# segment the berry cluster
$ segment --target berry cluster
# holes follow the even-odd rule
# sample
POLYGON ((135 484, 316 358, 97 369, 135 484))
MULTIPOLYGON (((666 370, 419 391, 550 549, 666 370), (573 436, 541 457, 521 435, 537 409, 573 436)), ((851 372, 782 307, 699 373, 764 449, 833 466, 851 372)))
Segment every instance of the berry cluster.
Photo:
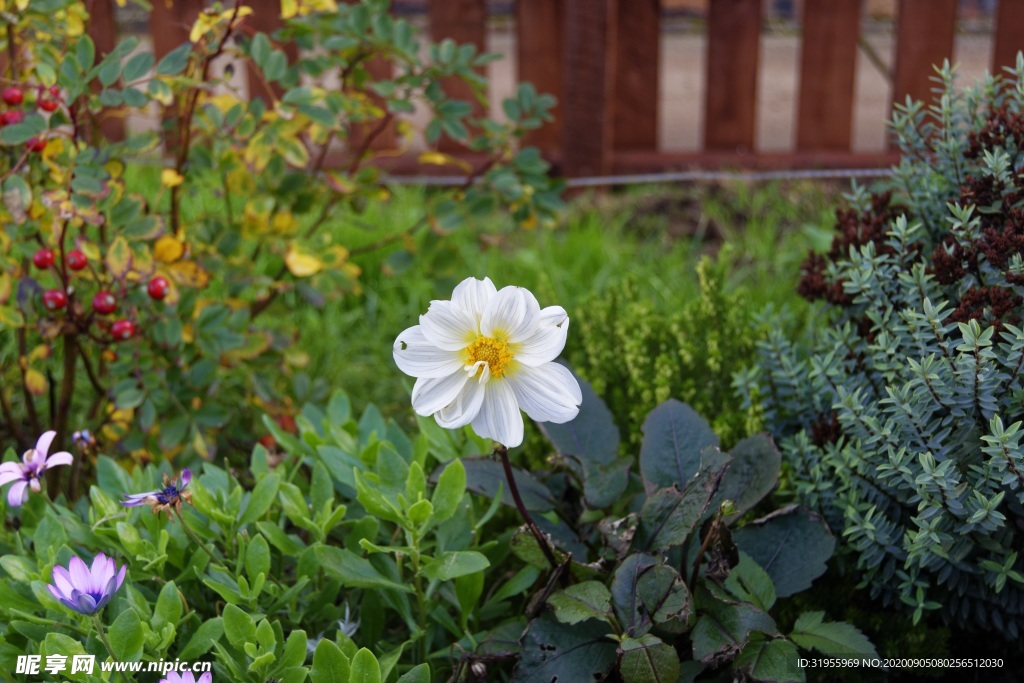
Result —
MULTIPOLYGON (((25 90, 17 85, 11 85, 0 91, 0 97, 8 108, 0 113, 0 127, 22 123, 27 115, 22 107, 25 101, 25 90)), ((35 99, 35 105, 39 110, 48 114, 56 111, 63 102, 62 91, 55 85, 48 88, 40 86, 37 91, 35 99)), ((25 143, 28 150, 32 152, 40 152, 46 147, 46 139, 41 136, 34 136, 25 143)))

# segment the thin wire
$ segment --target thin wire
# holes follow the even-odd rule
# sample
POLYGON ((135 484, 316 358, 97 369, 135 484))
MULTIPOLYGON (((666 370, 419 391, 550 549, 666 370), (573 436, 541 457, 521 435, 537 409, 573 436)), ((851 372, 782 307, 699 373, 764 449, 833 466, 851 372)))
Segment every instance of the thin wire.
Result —
MULTIPOLYGON (((820 179, 837 179, 883 177, 892 174, 891 169, 866 168, 852 169, 799 170, 775 171, 741 171, 735 172, 698 170, 654 173, 580 177, 567 179, 565 184, 571 188, 617 186, 644 184, 703 182, 727 182, 731 181, 762 182, 777 180, 820 179)), ((421 175, 419 176, 387 176, 384 181, 388 184, 422 186, 460 186, 464 181, 454 177, 421 175)))

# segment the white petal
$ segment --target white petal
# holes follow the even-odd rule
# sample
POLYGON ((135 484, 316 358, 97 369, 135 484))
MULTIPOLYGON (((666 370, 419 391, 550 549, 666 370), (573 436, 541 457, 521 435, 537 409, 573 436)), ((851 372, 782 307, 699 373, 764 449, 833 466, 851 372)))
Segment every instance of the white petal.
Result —
POLYGON ((481 323, 481 332, 485 337, 502 338, 511 343, 523 342, 532 335, 540 323, 540 307, 534 295, 524 288, 510 286, 502 289, 490 301, 484 313, 481 323))
POLYGON ((471 314, 475 320, 481 320, 488 303, 498 293, 490 278, 485 277, 482 281, 475 278, 468 278, 455 287, 452 296, 452 303, 471 314))
POLYGON ((28 481, 16 481, 8 490, 8 505, 11 507, 20 507, 27 501, 28 495, 28 481))
POLYGON ((577 380, 568 368, 558 363, 551 363, 549 367, 545 365, 547 371, 560 378, 561 386, 570 396, 577 405, 581 405, 583 401, 582 391, 577 380))
POLYGON ((526 365, 537 366, 550 362, 557 358, 564 348, 566 341, 569 324, 569 317, 564 317, 559 326, 541 324, 533 335, 517 346, 513 353, 514 359, 526 365))
POLYGON ((472 422, 472 428, 480 437, 492 439, 509 448, 517 447, 522 443, 524 426, 522 417, 513 392, 507 381, 495 380, 486 384, 484 399, 479 412, 472 422))
POLYGON ((423 378, 417 379, 412 392, 412 404, 415 411, 421 416, 429 416, 441 410, 455 399, 469 378, 466 372, 459 371, 446 377, 440 378, 423 378))
POLYGON ((46 432, 40 436, 35 447, 37 457, 45 458, 49 451, 49 449, 56 435, 56 431, 51 430, 46 432))
POLYGON ((393 354, 394 360, 401 371, 411 376, 432 378, 443 377, 453 373, 461 368, 464 362, 460 353, 456 351, 445 351, 428 342, 422 331, 421 327, 417 325, 409 328, 398 335, 394 343, 393 354))
POLYGON ((427 313, 419 317, 421 330, 427 341, 444 350, 451 351, 460 351, 473 342, 478 333, 478 321, 468 312, 454 305, 449 301, 432 301, 427 313))
POLYGON ((555 305, 547 307, 541 310, 540 315, 540 325, 552 325, 557 326, 568 320, 568 315, 563 307, 555 305))
POLYGON ((539 422, 565 423, 574 419, 578 414, 580 401, 578 384, 571 374, 565 371, 575 388, 567 385, 564 375, 557 370, 566 370, 563 366, 553 363, 548 363, 538 367, 518 366, 507 377, 519 405, 530 418, 539 422))
POLYGON ((478 414, 484 398, 487 382, 474 379, 470 379, 465 384, 455 400, 434 415, 439 426, 449 429, 461 428, 471 423, 478 414))

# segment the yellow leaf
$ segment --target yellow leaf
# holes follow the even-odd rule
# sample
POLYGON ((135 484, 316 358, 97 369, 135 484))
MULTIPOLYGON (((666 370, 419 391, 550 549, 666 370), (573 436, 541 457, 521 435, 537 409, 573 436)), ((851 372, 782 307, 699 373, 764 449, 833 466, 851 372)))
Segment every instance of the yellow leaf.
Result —
POLYGON ((83 242, 78 245, 80 250, 85 254, 90 261, 99 261, 101 257, 98 246, 93 243, 83 242))
POLYGON ((285 351, 284 357, 287 364, 296 368, 303 368, 309 365, 310 357, 307 352, 296 349, 289 349, 285 351))
POLYGON ((164 263, 172 263, 181 259, 185 252, 185 243, 177 238, 169 235, 164 235, 158 239, 154 245, 153 251, 155 260, 164 263))
POLYGON ((294 231, 298 224, 293 215, 287 211, 282 211, 275 214, 271 222, 271 226, 274 231, 280 234, 289 234, 294 231))
POLYGON ((444 166, 455 166, 467 172, 472 172, 473 169, 471 165, 465 161, 444 153, 437 151, 428 151, 420 154, 419 159, 419 163, 444 166))
POLYGON ((0 305, 5 304, 9 299, 12 292, 12 280, 9 274, 5 272, 0 272, 0 305))
POLYGON ((285 262, 290 272, 296 277, 302 278, 311 276, 321 271, 323 267, 323 262, 317 257, 311 254, 303 252, 293 243, 290 248, 285 257, 285 262))
POLYGON ((205 287, 209 281, 209 274, 193 261, 181 261, 168 266, 167 270, 174 280, 185 287, 201 288, 205 287))
POLYGON ((47 393, 47 378, 40 372, 33 368, 27 368, 25 375, 25 385, 29 392, 36 396, 41 396, 47 393))
POLYGON ((51 354, 50 346, 46 344, 39 344, 29 353, 28 362, 32 363, 41 360, 45 360, 49 358, 51 354))
POLYGON ((125 278, 131 269, 133 258, 133 252, 124 237, 118 236, 108 249, 106 260, 107 267, 112 276, 116 279, 121 280, 125 278))
POLYGON ((169 168, 163 170, 161 176, 161 182, 165 187, 172 188, 184 183, 184 177, 175 170, 169 168))

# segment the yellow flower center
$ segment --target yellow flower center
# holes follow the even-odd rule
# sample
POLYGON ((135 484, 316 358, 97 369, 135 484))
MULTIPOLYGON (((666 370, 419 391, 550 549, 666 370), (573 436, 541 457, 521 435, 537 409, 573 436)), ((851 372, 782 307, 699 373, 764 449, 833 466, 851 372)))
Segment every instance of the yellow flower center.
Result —
POLYGON ((480 336, 465 349, 468 357, 467 365, 474 365, 480 362, 485 362, 492 377, 498 378, 502 377, 508 364, 512 359, 512 354, 509 349, 507 342, 492 338, 480 336))

